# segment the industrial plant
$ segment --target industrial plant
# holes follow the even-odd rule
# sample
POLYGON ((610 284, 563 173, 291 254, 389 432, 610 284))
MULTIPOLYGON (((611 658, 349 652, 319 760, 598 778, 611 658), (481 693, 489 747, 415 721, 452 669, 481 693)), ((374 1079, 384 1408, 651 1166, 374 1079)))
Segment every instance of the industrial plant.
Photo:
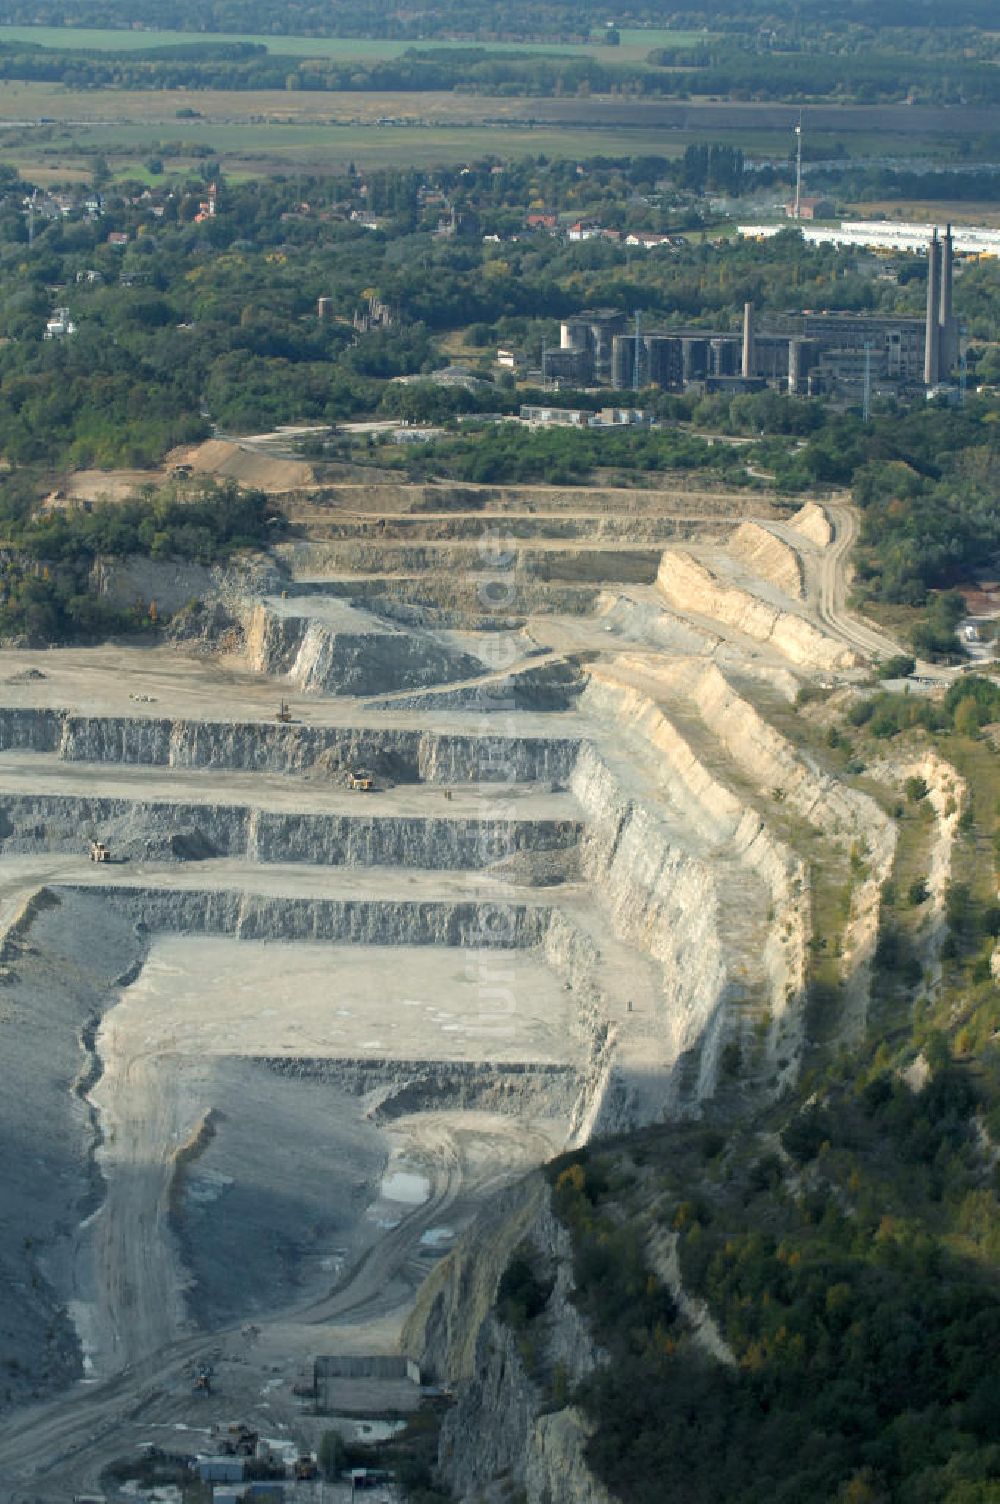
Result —
POLYGON ((927 246, 927 303, 925 317, 880 316, 829 310, 758 316, 751 302, 745 305, 742 333, 693 327, 644 329, 640 315, 631 320, 619 310, 586 310, 562 322, 559 348, 544 351, 542 375, 548 382, 570 386, 610 386, 618 390, 637 390, 654 385, 666 390, 744 391, 776 388, 792 395, 862 400, 863 395, 905 396, 946 383, 960 362, 960 331, 953 307, 954 238, 949 224, 941 237, 935 228, 927 246))

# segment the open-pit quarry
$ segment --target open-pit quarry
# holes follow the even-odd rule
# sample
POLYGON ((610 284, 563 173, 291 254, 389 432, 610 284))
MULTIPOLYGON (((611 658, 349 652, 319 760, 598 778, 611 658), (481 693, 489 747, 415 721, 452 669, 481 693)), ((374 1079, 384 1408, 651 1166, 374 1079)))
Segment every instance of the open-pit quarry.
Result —
POLYGON ((841 780, 794 737, 795 699, 804 683, 848 684, 893 645, 843 607, 852 516, 842 501, 781 508, 764 494, 355 485, 308 493, 291 508, 296 534, 242 571, 219 575, 205 608, 174 644, 0 653, 0 1498, 57 1500, 98 1488, 107 1462, 150 1441, 199 1450, 211 1420, 237 1417, 309 1447, 325 1426, 309 1396, 314 1358, 397 1353, 419 1284, 487 1202, 526 1170, 595 1135, 782 1092, 810 1050, 863 1029, 880 888, 893 863, 894 826, 878 801, 841 780), (806 988, 810 938, 853 871, 848 907, 838 909, 839 1012, 812 1018, 806 988), (192 1376, 207 1364, 215 1393, 194 1393, 192 1376))

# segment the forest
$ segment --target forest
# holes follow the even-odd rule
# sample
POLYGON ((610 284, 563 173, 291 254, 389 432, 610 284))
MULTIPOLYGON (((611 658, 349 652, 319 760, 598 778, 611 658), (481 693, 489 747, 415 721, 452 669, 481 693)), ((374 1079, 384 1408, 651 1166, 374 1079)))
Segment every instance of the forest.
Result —
POLYGON ((969 58, 961 52, 922 56, 874 47, 841 55, 805 50, 783 51, 748 48, 728 36, 692 49, 651 49, 646 64, 615 64, 613 47, 601 58, 477 48, 414 46, 393 59, 321 59, 269 54, 264 43, 210 41, 113 52, 0 42, 0 78, 59 83, 75 89, 196 89, 380 92, 462 91, 493 95, 538 96, 623 93, 632 97, 718 97, 739 100, 887 102, 993 105, 1000 96, 995 58, 969 58))
MULTIPOLYGON (((611 1359, 575 1395, 596 1425, 588 1451, 591 1466, 616 1493, 642 1504, 658 1504, 665 1476, 689 1504, 798 1504, 807 1498, 864 1504, 990 1504, 1000 1488, 1000 1452, 995 1443, 996 1374, 992 1356, 1000 1339, 1000 1302, 991 1275, 1000 1247, 995 1177, 984 1176, 975 1123, 998 1123, 996 1043, 977 1052, 978 1070, 958 1059, 948 1034, 924 1024, 912 1039, 868 1046, 813 1076, 803 1104, 766 1117, 733 1136, 695 1127, 650 1130, 620 1144, 563 1157, 548 1168, 556 1210, 573 1235, 576 1300, 611 1359), (706 1358, 648 1265, 643 1231, 651 1204, 659 1227, 677 1238, 685 1289, 705 1300, 734 1356, 731 1368, 706 1358), (922 1047, 930 1081, 919 1094, 888 1066, 897 1051, 922 1047)), ((955 938, 949 951, 949 987, 967 988, 981 944, 1000 928, 1000 911, 978 915, 970 930, 970 904, 956 892, 947 909, 955 938)))
MULTIPOLYGON (((595 0, 441 0, 411 13, 402 10, 391 0, 359 0, 349 5, 340 0, 278 0, 277 5, 250 0, 156 0, 74 0, 73 24, 91 27, 130 27, 143 21, 150 26, 196 31, 253 32, 297 35, 397 37, 480 36, 492 38, 582 41, 604 28, 609 13, 595 0)), ((764 27, 799 37, 822 34, 894 33, 900 37, 919 28, 923 36, 947 37, 964 28, 988 31, 995 26, 994 0, 955 0, 945 15, 927 0, 830 0, 814 19, 796 0, 672 0, 667 8, 653 0, 630 0, 615 16, 619 26, 699 28, 752 34, 764 27)), ((67 10, 61 0, 4 0, 2 18, 15 23, 64 25, 67 10)))

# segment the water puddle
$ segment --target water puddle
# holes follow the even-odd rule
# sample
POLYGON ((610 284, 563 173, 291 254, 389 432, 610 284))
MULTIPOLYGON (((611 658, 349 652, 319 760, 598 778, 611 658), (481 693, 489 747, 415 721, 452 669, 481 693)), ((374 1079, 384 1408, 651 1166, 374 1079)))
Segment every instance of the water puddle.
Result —
POLYGON ((438 1227, 426 1230, 421 1236, 419 1241, 421 1246, 433 1249, 438 1249, 444 1247, 453 1240, 455 1235, 453 1229, 446 1227, 438 1227))
POLYGON ((353 1440, 368 1443, 386 1441, 406 1428, 406 1421, 357 1420, 353 1424, 353 1440))
POLYGON ((430 1181, 426 1176, 412 1171, 396 1170, 386 1174, 381 1181, 380 1194, 383 1199, 409 1205, 420 1205, 428 1199, 430 1194, 430 1181))

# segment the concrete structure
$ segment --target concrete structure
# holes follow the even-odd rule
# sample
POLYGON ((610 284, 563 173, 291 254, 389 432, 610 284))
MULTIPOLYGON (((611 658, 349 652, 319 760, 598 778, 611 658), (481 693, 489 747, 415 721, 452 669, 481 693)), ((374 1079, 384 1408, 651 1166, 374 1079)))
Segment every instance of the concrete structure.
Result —
POLYGON ((749 377, 753 369, 753 303, 748 301, 744 305, 741 372, 745 377, 749 377))
POLYGON ((559 349, 543 351, 543 377, 548 380, 564 380, 581 384, 608 384, 612 375, 613 345, 616 336, 623 334, 627 326, 626 314, 615 310, 602 309, 584 311, 562 322, 559 349))
POLYGON ((744 376, 785 383, 790 394, 816 394, 860 389, 875 382, 875 390, 887 393, 923 386, 933 390, 953 370, 959 359, 959 329, 953 306, 953 264, 955 239, 950 224, 941 239, 935 226, 926 246, 928 264, 925 318, 883 317, 834 312, 806 313, 769 319, 767 330, 755 331, 752 307, 746 306, 744 312, 742 369, 744 376))
MULTIPOLYGON (((867 371, 877 393, 892 394, 940 382, 958 359, 958 331, 952 308, 949 238, 942 242, 932 241, 927 318, 887 317, 836 311, 757 316, 751 304, 745 305, 741 332, 692 328, 624 331, 622 316, 606 317, 598 324, 591 324, 592 314, 564 321, 562 348, 545 354, 545 375, 581 385, 608 381, 619 392, 653 386, 679 392, 699 383, 716 390, 754 390, 760 381, 783 388, 797 396, 860 392, 867 371), (603 364, 608 332, 612 328, 610 371, 603 364)), ((542 408, 521 410, 528 421, 594 424, 592 415, 542 408)))
POLYGON ((672 390, 682 390, 693 382, 742 374, 742 339, 734 333, 689 328, 669 331, 650 330, 634 334, 616 336, 613 342, 612 385, 620 391, 653 385, 672 390))
POLYGON ((939 240, 936 227, 928 245, 928 265, 925 330, 924 384, 933 389, 952 371, 959 359, 959 331, 953 308, 953 235, 950 223, 946 228, 943 239, 939 240))
POLYGON ((345 1384, 359 1386, 359 1398, 364 1395, 370 1398, 379 1392, 371 1386, 390 1386, 383 1396, 383 1402, 390 1401, 394 1394, 400 1408, 408 1408, 420 1398, 417 1394, 407 1396, 399 1386, 407 1386, 413 1391, 418 1391, 421 1384, 421 1371, 418 1363, 402 1354, 317 1357, 313 1367, 316 1410, 320 1413, 331 1413, 351 1407, 352 1389, 345 1389, 345 1384))
POLYGON ((953 307, 953 269, 954 239, 951 225, 947 224, 942 244, 941 257, 941 275, 938 314, 938 335, 940 374, 945 377, 958 363, 960 352, 959 330, 953 307))
POLYGON ((928 259, 925 328, 924 382, 928 387, 936 385, 940 378, 940 334, 938 316, 941 291, 941 247, 936 228, 928 246, 928 259))

